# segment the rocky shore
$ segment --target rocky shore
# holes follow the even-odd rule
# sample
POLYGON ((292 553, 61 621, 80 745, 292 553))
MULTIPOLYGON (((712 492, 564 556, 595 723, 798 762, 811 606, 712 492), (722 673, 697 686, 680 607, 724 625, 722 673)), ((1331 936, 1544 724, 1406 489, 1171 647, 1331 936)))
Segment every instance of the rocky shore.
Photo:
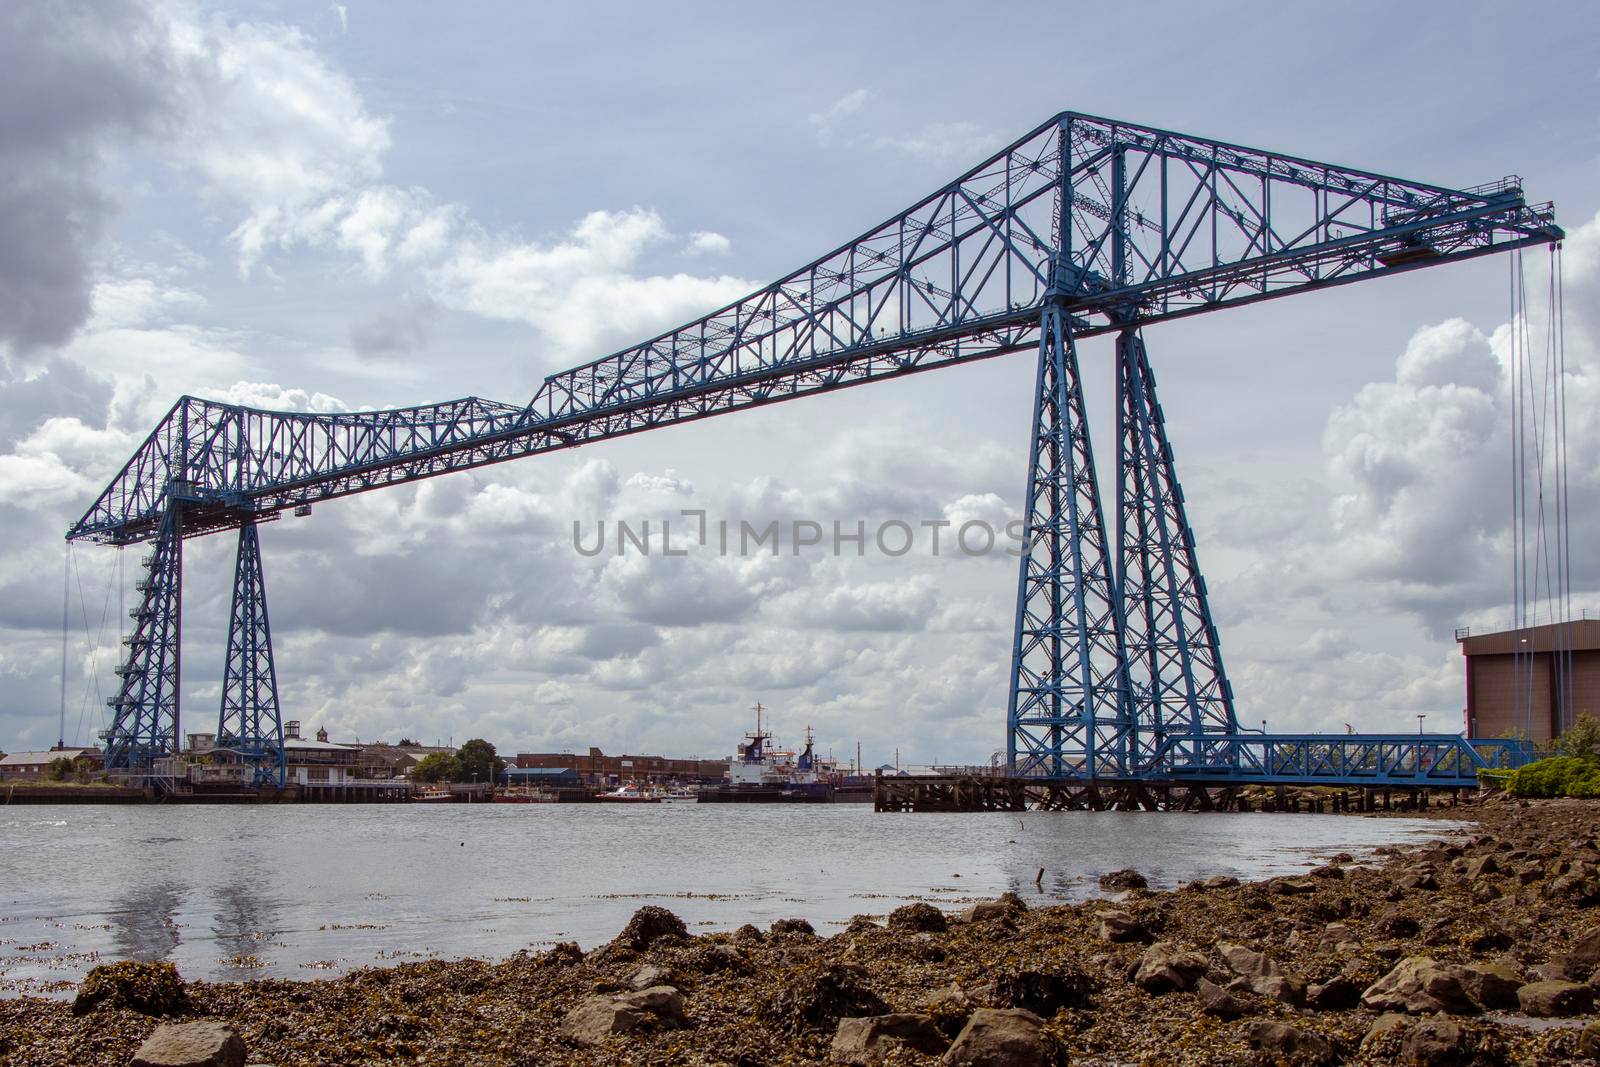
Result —
POLYGON ((1107 878, 1106 897, 1078 905, 1029 908, 1010 894, 955 916, 915 903, 879 919, 859 917, 837 936, 819 938, 804 919, 693 937, 663 908, 643 908, 615 940, 586 954, 570 944, 497 961, 440 961, 367 969, 330 981, 183 982, 168 965, 118 963, 91 971, 73 1004, 28 998, 0 1001, 0 1064, 333 1064, 405 1061, 435 1064, 997 1064, 1600 1064, 1600 1023, 1593 1019, 1600 974, 1600 802, 1495 800, 1447 813, 1478 824, 1472 832, 1358 861, 1344 856, 1299 876, 1243 885, 1223 877, 1165 892, 1148 891, 1136 871, 1107 878))

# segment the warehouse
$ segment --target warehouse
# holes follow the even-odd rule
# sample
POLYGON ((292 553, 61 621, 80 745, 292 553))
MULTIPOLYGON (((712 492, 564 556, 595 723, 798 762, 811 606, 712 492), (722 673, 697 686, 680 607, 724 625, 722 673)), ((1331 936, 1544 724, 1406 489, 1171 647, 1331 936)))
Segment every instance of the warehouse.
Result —
POLYGON ((1459 629, 1455 632, 1466 662, 1466 721, 1468 737, 1479 738, 1522 736, 1536 743, 1549 740, 1571 726, 1578 715, 1587 714, 1600 719, 1600 619, 1582 618, 1566 622, 1488 633, 1459 629))

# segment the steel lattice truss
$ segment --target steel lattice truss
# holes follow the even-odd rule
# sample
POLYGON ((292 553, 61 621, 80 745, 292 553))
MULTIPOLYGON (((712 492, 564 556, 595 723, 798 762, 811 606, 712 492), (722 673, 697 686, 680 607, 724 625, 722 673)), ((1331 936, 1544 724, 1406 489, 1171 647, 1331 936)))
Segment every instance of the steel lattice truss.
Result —
POLYGON ((1196 558, 1195 536, 1188 520, 1152 372, 1141 336, 1129 329, 1117 338, 1119 599, 1123 607, 1131 761, 1137 767, 1149 764, 1169 733, 1194 736, 1237 733, 1237 723, 1203 577, 1196 558))
POLYGON ((251 522, 240 527, 226 657, 216 745, 219 750, 233 754, 252 771, 251 778, 258 784, 284 785, 286 767, 279 702, 257 525, 251 522))
POLYGON ((1026 506, 1025 550, 1021 565, 1008 720, 1008 761, 1019 773, 1061 777, 1082 775, 1119 777, 1127 775, 1124 653, 1111 554, 1107 542, 1074 344, 1060 308, 1051 304, 1044 313, 1026 506))
POLYGON ((127 659, 115 670, 121 679, 118 695, 107 701, 114 713, 114 724, 106 737, 106 769, 153 774, 155 760, 179 754, 178 693, 181 645, 181 598, 183 533, 178 509, 165 510, 151 551, 140 561, 147 574, 136 583, 143 599, 129 614, 135 624, 124 642, 128 649, 127 659))
POLYGON ((190 397, 181 398, 67 536, 120 545, 161 538, 170 512, 181 514, 181 537, 238 527, 349 494, 793 398, 1030 349, 1041 358, 1028 507, 1034 542, 1021 578, 1009 726, 1020 770, 1049 775, 1151 774, 1182 760, 1198 761, 1218 737, 1233 736, 1231 699, 1141 340, 1131 330, 1185 316, 1561 239, 1548 205, 1528 205, 1516 179, 1456 190, 1076 113, 1062 113, 894 218, 754 294, 662 336, 548 378, 525 406, 470 398, 416 408, 333 414, 262 411, 190 397), (1108 551, 1077 389, 1074 339, 1119 332, 1118 551, 1108 551))
POLYGON ((68 536, 124 544, 154 536, 169 484, 178 486, 194 512, 193 534, 297 505, 844 386, 1035 347, 1046 294, 1061 292, 1077 338, 1559 238, 1548 210, 1528 206, 1513 178, 1470 191, 1457 191, 1068 112, 1057 117, 902 214, 772 285, 694 323, 594 362, 549 377, 525 407, 471 398, 423 407, 345 414, 267 412, 188 397, 179 401, 68 536))

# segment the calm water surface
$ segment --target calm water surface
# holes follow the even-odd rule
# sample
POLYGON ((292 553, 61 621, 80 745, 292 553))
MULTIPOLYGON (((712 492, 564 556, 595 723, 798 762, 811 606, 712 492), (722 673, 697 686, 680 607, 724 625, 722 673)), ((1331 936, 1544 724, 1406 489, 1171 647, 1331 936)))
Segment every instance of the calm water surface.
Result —
POLYGON ((40 991, 61 994, 94 963, 120 958, 171 959, 186 977, 231 980, 266 976, 323 977, 372 963, 442 956, 503 957, 521 948, 574 939, 586 948, 610 939, 642 903, 664 904, 701 931, 803 915, 825 934, 859 913, 882 914, 909 900, 926 899, 952 907, 1014 889, 1034 904, 1094 896, 1099 874, 1124 867, 1139 868, 1157 888, 1221 872, 1249 879, 1299 871, 1321 856, 1444 832, 1450 825, 1434 821, 1277 814, 1066 813, 877 815, 860 805, 731 806, 671 803, 630 807, 609 805, 287 806, 241 807, 43 806, 0 808, 0 995, 40 991))

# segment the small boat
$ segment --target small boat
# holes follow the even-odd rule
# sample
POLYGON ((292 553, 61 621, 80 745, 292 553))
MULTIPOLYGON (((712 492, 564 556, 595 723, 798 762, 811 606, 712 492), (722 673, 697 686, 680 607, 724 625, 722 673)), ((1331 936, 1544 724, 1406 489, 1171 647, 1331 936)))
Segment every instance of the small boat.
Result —
POLYGON ((695 802, 697 798, 697 791, 686 787, 680 787, 660 794, 660 799, 666 802, 695 802))
POLYGON ((420 793, 413 797, 413 802, 424 803, 446 803, 455 801, 454 795, 447 790, 436 790, 420 793))
POLYGON ((661 797, 641 791, 635 783, 626 783, 615 790, 598 794, 595 799, 600 802, 621 803, 661 803, 661 797))

